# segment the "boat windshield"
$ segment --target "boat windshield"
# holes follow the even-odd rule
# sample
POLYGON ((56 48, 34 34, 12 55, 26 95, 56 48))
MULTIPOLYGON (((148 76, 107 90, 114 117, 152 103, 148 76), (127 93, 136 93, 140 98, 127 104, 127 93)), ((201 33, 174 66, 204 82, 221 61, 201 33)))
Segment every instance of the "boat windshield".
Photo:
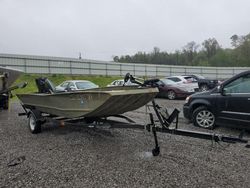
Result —
POLYGON ((54 91, 55 91, 55 87, 53 83, 48 79, 47 80, 48 84, 50 85, 53 90, 54 91))

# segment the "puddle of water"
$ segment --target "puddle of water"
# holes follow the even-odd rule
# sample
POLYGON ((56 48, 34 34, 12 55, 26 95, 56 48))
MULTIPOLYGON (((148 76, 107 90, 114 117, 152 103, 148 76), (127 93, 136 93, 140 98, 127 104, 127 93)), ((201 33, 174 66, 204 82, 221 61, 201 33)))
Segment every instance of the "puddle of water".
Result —
POLYGON ((149 159, 153 158, 152 152, 140 152, 139 155, 140 158, 145 159, 149 159))

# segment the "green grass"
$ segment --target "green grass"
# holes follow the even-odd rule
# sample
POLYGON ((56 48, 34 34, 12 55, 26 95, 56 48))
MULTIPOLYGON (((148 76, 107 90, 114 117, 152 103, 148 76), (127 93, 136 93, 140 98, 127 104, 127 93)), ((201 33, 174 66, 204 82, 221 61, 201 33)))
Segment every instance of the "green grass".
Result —
MULTIPOLYGON (((48 75, 30 74, 24 74, 18 78, 15 82, 15 84, 23 82, 28 82, 28 84, 25 88, 21 89, 14 90, 12 93, 13 93, 15 97, 15 94, 19 94, 36 92, 37 90, 36 84, 35 83, 35 79, 42 76, 42 77, 46 77, 53 82, 55 86, 60 84, 61 83, 66 80, 88 80, 100 86, 101 87, 103 87, 110 83, 114 80, 118 79, 122 79, 121 77, 103 76, 80 76, 62 75, 58 75, 60 74, 54 75, 48 75)), ((16 98, 17 97, 12 98, 15 100, 16 98)))

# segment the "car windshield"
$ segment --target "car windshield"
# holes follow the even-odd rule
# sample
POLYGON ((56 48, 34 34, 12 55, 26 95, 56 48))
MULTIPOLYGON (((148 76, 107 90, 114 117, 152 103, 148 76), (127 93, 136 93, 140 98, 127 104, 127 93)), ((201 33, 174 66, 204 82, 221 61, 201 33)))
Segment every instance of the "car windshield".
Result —
POLYGON ((162 82, 167 85, 175 85, 177 83, 169 79, 161 79, 162 82))
POLYGON ((99 87, 95 84, 91 82, 76 82, 75 84, 78 90, 79 89, 85 89, 95 88, 99 87))
POLYGON ((63 82, 60 86, 64 88, 66 88, 68 86, 69 82, 63 82))
POLYGON ((121 86, 125 83, 124 82, 123 80, 117 80, 116 86, 117 84, 117 86, 121 86))

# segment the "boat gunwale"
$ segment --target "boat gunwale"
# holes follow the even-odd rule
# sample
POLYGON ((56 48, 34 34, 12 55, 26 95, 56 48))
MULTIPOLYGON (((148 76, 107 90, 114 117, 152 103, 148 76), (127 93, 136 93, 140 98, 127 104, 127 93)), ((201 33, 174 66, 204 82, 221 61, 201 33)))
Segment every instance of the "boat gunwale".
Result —
POLYGON ((101 94, 118 95, 136 94, 147 93, 157 93, 159 92, 158 88, 140 88, 122 89, 111 90, 107 91, 103 90, 102 89, 106 89, 102 87, 101 90, 97 90, 96 88, 94 89, 90 89, 75 91, 71 92, 67 92, 51 93, 33 93, 19 94, 15 94, 18 96, 16 97, 21 96, 35 95, 40 96, 52 96, 63 95, 67 95, 88 94, 92 94, 90 93, 97 94, 101 94))

